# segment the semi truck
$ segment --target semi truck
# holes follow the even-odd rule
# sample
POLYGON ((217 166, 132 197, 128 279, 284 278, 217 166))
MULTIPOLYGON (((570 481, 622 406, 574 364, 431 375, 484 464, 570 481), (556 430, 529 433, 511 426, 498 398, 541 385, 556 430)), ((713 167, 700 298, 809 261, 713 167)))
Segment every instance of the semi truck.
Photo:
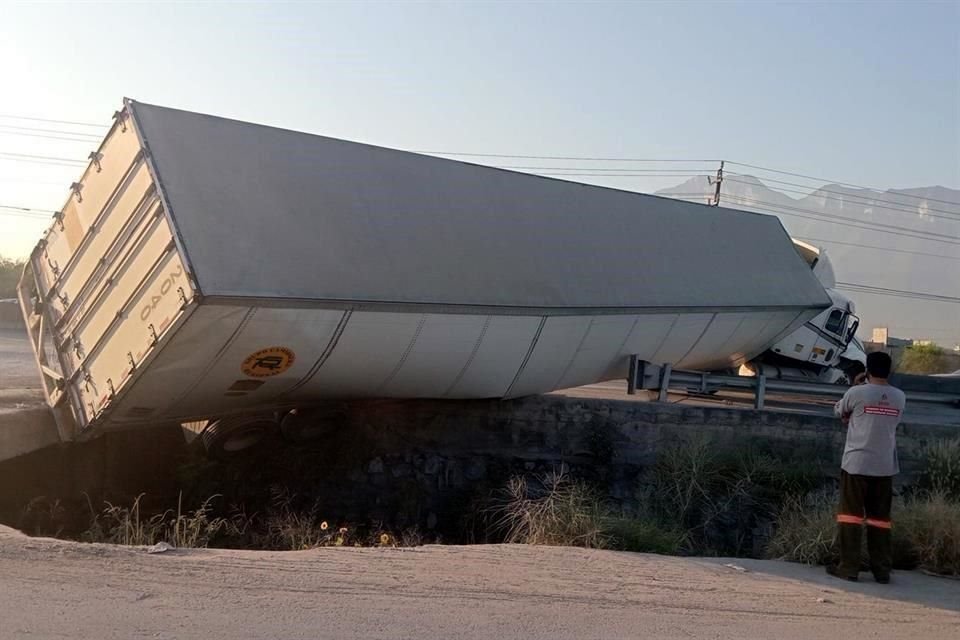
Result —
POLYGON ((833 370, 856 328, 852 304, 823 284, 829 263, 817 248, 793 242, 776 217, 549 178, 146 104, 128 99, 27 261, 17 295, 61 441, 86 440, 104 433, 166 423, 180 423, 217 455, 249 447, 270 429, 295 430, 297 411, 326 402, 386 398, 513 398, 626 377, 631 357, 699 371, 789 365, 818 376, 833 370))

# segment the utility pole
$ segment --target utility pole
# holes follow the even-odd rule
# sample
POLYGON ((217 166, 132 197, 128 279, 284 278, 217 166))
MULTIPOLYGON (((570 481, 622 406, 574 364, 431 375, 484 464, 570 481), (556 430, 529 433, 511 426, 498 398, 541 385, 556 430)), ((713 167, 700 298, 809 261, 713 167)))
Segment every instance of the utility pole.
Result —
POLYGON ((721 187, 723 180, 724 161, 721 160, 715 178, 708 177, 709 183, 715 185, 715 189, 711 206, 719 206, 721 194, 721 187))

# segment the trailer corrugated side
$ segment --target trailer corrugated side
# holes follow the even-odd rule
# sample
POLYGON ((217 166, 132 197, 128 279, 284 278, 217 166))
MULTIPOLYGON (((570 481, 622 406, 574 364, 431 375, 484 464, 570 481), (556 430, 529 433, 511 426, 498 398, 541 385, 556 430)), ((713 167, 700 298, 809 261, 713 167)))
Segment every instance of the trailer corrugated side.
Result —
POLYGON ((534 176, 127 101, 63 210, 32 254, 19 293, 51 402, 66 439, 164 420, 184 421, 301 405, 327 398, 412 397, 457 398, 516 397, 625 376, 628 356, 690 368, 737 366, 829 305, 830 301, 776 218, 534 176))

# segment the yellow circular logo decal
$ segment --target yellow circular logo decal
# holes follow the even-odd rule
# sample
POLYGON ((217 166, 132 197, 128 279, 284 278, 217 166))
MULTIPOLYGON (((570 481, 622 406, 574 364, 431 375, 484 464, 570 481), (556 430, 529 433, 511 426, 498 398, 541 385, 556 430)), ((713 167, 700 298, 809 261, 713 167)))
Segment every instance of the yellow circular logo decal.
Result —
POLYGON ((269 347, 258 351, 248 356, 241 365, 242 372, 248 376, 260 378, 273 376, 282 373, 291 367, 295 360, 295 355, 293 351, 285 347, 269 347))

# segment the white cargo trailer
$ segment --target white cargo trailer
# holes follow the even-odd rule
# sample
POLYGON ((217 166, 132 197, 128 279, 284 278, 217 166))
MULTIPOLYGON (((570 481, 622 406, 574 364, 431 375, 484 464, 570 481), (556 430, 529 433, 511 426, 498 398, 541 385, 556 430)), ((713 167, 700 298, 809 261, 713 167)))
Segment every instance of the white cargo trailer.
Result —
POLYGON ((557 180, 128 101, 31 257, 20 285, 20 300, 62 439, 73 440, 158 422, 210 421, 211 443, 251 419, 330 398, 511 398, 626 376, 629 356, 695 370, 737 367, 829 306, 831 301, 775 217, 557 180))

